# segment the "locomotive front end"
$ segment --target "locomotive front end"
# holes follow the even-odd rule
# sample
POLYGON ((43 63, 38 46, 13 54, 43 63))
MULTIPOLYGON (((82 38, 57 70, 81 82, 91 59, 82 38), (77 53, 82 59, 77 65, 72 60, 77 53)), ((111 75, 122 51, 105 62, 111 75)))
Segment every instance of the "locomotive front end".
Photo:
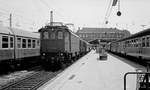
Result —
POLYGON ((46 65, 46 68, 52 69, 56 69, 61 68, 62 63, 64 59, 64 46, 65 48, 64 44, 65 46, 64 39, 64 30, 61 30, 63 29, 59 27, 61 26, 45 26, 45 27, 39 30, 39 31, 41 35, 41 58, 43 62, 44 68, 46 65))

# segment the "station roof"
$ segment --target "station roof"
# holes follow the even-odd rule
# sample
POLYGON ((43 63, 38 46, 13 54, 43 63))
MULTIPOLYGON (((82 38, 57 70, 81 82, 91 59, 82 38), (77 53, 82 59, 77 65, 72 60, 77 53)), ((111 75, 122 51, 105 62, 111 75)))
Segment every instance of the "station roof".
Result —
POLYGON ((120 32, 121 34, 122 31, 118 29, 114 28, 85 28, 87 27, 83 28, 82 29, 77 31, 77 33, 105 33, 109 32, 110 33, 114 33, 118 32, 119 33, 120 32))

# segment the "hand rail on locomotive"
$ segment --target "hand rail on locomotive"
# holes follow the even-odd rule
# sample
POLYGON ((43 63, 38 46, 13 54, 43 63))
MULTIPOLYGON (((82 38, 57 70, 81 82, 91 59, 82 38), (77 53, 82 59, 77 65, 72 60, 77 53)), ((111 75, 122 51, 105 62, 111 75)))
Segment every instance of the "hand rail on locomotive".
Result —
POLYGON ((140 78, 142 80, 137 80, 137 81, 139 84, 138 88, 136 85, 136 90, 150 90, 150 76, 149 67, 147 67, 147 72, 129 72, 125 73, 124 78, 124 90, 126 90, 126 81, 127 75, 142 75, 140 76, 144 75, 142 76, 144 77, 140 78))

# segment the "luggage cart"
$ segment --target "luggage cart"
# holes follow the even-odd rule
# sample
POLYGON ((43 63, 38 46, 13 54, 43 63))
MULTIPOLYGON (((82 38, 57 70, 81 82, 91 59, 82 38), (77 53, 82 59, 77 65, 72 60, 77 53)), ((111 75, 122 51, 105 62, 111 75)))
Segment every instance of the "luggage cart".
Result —
POLYGON ((107 54, 103 48, 99 48, 99 60, 107 60, 107 54))

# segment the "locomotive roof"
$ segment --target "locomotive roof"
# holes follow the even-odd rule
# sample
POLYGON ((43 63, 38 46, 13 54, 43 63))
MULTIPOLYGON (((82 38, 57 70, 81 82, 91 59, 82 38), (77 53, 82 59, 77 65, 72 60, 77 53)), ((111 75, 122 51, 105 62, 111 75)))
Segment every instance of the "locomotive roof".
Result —
POLYGON ((22 29, 12 28, 12 31, 11 28, 2 26, 0 26, 0 33, 5 34, 9 34, 13 35, 13 33, 18 36, 29 37, 36 38, 40 38, 40 34, 39 33, 35 33, 23 30, 22 29))
POLYGON ((71 31, 68 27, 64 25, 65 26, 46 26, 40 29, 39 32, 46 31, 44 30, 53 29, 51 28, 56 29, 61 29, 66 30, 72 34, 73 35, 77 37, 81 40, 87 43, 89 43, 78 36, 78 35, 71 31))
POLYGON ((56 29, 68 29, 68 27, 64 26, 46 26, 44 27, 40 29, 39 28, 39 32, 44 31, 49 29, 53 29, 51 28, 56 29))
POLYGON ((88 45, 89 43, 88 42, 84 40, 76 34, 69 29, 68 30, 69 32, 75 36, 79 38, 81 38, 79 39, 87 43, 88 45))

